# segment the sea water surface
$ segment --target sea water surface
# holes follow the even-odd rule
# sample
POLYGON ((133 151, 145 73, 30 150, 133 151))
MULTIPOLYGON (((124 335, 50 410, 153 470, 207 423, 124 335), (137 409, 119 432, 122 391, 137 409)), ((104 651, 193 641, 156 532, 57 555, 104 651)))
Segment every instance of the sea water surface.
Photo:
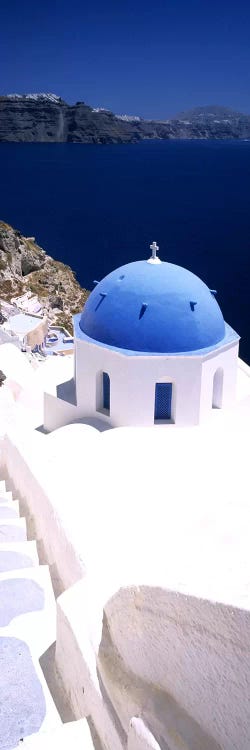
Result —
POLYGON ((146 258, 150 255, 149 245, 154 239, 159 244, 161 259, 185 266, 203 279, 209 287, 218 291, 217 298, 225 318, 242 337, 240 355, 250 363, 250 301, 249 297, 250 255, 250 142, 238 141, 145 141, 138 144, 101 146, 78 144, 0 144, 1 185, 0 190, 0 219, 14 226, 27 236, 35 236, 38 243, 54 257, 72 266, 82 286, 92 289, 94 279, 100 279, 115 267, 134 260, 146 258))

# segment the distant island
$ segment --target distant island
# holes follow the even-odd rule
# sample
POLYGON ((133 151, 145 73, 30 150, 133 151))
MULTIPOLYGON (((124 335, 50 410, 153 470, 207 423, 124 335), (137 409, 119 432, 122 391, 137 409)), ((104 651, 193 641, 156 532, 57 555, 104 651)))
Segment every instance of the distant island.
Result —
POLYGON ((173 118, 160 121, 143 119, 137 116, 123 115, 118 115, 102 108, 93 108, 82 101, 70 106, 57 95, 46 93, 37 94, 11 94, 4 96, 0 96, 0 142, 73 142, 103 144, 137 142, 144 139, 250 139, 250 116, 221 106, 211 105, 204 107, 197 107, 188 111, 180 113, 173 118))

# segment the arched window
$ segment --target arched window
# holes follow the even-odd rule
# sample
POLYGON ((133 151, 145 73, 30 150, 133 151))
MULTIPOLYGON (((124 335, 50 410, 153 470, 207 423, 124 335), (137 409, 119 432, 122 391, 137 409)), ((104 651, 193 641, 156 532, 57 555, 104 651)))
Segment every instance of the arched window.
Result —
POLYGON ((218 368, 214 373, 213 382, 212 404, 212 408, 222 408, 223 388, 223 381, 224 373, 222 368, 218 368))
POLYGON ((154 418, 155 422, 160 421, 166 421, 171 419, 172 397, 172 383, 166 383, 162 382, 160 383, 156 383, 155 388, 155 403, 154 418))
POLYGON ((103 372, 102 378, 103 404, 103 409, 108 410, 106 411, 110 412, 110 378, 108 374, 109 373, 103 372))
POLYGON ((107 372, 99 371, 96 376, 96 410, 110 417, 110 378, 107 372))

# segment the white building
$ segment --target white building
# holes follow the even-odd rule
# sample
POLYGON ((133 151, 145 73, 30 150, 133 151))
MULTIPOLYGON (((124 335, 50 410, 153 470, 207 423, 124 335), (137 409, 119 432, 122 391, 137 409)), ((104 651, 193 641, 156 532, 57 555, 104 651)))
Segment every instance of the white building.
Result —
POLYGON ((151 246, 152 256, 146 261, 138 261, 118 268, 98 283, 88 299, 81 315, 76 315, 74 319, 75 353, 75 368, 74 383, 62 385, 58 393, 59 398, 45 397, 45 427, 50 431, 74 419, 99 419, 111 426, 150 426, 157 424, 184 426, 200 424, 210 417, 212 408, 227 408, 234 403, 235 394, 239 336, 225 322, 214 295, 200 279, 188 270, 159 260, 156 253, 157 247, 154 242, 151 246))
POLYGON ((238 336, 226 325, 213 295, 201 281, 185 270, 152 259, 123 267, 99 283, 76 323, 75 357, 49 357, 34 371, 18 349, 8 344, 0 345, 0 365, 7 377, 0 391, 0 625, 1 656, 0 703, 3 707, 0 737, 0 750, 15 750, 21 738, 23 750, 56 750, 70 744, 77 750, 250 750, 250 592, 249 503, 250 368, 237 357, 238 336), (163 428, 156 429, 158 401, 156 384, 170 385, 163 428), (41 429, 45 390, 45 423, 50 434, 41 429), (66 725, 62 706, 75 721, 66 725), (36 678, 26 668, 32 657, 36 678), (58 598, 55 605, 50 575, 58 598))
POLYGON ((43 317, 25 313, 18 313, 18 314, 10 316, 8 320, 2 326, 3 330, 12 335, 17 337, 22 347, 25 348, 29 346, 32 350, 36 347, 43 347, 48 331, 48 320, 46 316, 43 317))

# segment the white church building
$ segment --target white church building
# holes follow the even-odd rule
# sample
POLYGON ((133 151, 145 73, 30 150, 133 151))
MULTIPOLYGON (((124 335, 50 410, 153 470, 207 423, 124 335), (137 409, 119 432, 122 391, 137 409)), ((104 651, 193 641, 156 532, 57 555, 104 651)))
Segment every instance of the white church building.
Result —
POLYGON ((96 285, 86 303, 82 313, 74 316, 75 359, 74 382, 61 384, 56 397, 45 396, 45 410, 44 425, 48 432, 73 420, 98 419, 113 427, 128 426, 176 425, 181 426, 197 425, 210 417, 212 408, 228 408, 234 401, 235 395, 239 336, 224 320, 214 293, 197 276, 182 267, 161 261, 157 254, 158 248, 155 242, 151 245, 152 256, 147 260, 132 262, 115 270, 96 285))
POLYGON ((250 750, 250 510, 249 487, 250 404, 250 367, 238 357, 239 337, 225 321, 213 291, 190 271, 159 259, 155 242, 150 259, 121 266, 96 284, 81 314, 74 317, 75 338, 74 355, 48 357, 35 368, 24 353, 10 343, 0 344, 0 368, 6 377, 0 391, 0 750, 101 750, 250 750))

